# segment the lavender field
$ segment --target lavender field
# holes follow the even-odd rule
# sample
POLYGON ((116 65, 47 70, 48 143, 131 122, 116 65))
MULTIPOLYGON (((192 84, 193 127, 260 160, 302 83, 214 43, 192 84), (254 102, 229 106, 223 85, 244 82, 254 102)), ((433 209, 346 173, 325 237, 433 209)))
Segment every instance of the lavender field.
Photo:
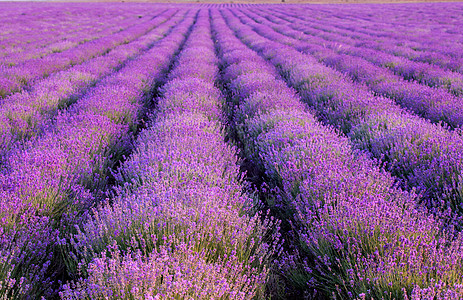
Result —
POLYGON ((322 5, 176 4, 122 3, 4 3, 0 3, 0 299, 378 299, 463 299, 463 3, 322 5))

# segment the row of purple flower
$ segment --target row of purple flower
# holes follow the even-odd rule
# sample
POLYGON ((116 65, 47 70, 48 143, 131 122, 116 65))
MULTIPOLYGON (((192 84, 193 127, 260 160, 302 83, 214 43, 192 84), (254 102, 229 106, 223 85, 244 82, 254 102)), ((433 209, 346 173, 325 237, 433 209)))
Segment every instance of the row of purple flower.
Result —
MULTIPOLYGON (((0 68, 0 97, 4 97, 13 93, 21 91, 29 85, 35 85, 36 81, 45 78, 51 74, 87 61, 92 58, 103 55, 118 45, 125 44, 140 36, 153 27, 153 16, 146 16, 143 18, 129 18, 121 20, 112 26, 100 32, 93 32, 94 37, 87 41, 84 39, 72 44, 74 46, 58 51, 53 51, 53 46, 50 53, 17 61, 9 61, 9 64, 14 63, 14 66, 2 65, 0 68)), ((19 55, 22 59, 28 57, 29 54, 20 52, 19 55)), ((2 103, 8 103, 9 99, 2 99, 2 103)), ((30 49, 33 53, 34 49, 32 45, 30 49)))
MULTIPOLYGON (((291 60, 275 63, 291 85, 300 93, 305 101, 315 108, 320 119, 335 126, 348 135, 357 147, 368 151, 376 158, 382 160, 390 172, 401 179, 401 183, 408 189, 417 189, 428 207, 436 214, 447 220, 449 218, 459 219, 462 213, 463 181, 462 175, 463 163, 463 142, 460 129, 450 130, 419 117, 400 107, 390 99, 375 95, 362 85, 354 82, 343 74, 324 65, 315 57, 295 49, 311 47, 312 43, 295 40, 273 30, 268 25, 256 23, 243 14, 239 14, 243 23, 255 30, 252 37, 249 37, 249 42, 254 42, 259 35, 266 37, 268 53, 263 53, 268 59, 291 56, 291 60)), ((357 62, 349 65, 351 61, 343 59, 333 52, 332 56, 341 64, 347 65, 362 74, 363 66, 357 62)), ((456 113, 461 113, 460 109, 455 109, 456 113)), ((454 222, 446 224, 452 226, 454 222)))
POLYGON ((74 230, 73 225, 86 218, 87 212, 96 200, 103 197, 109 177, 110 167, 119 161, 124 153, 129 149, 134 130, 140 125, 140 118, 151 105, 151 90, 162 79, 193 20, 192 12, 182 10, 170 20, 171 12, 160 16, 159 25, 153 32, 126 46, 127 55, 134 56, 123 64, 119 70, 106 77, 80 97, 65 111, 60 111, 41 135, 11 150, 4 158, 0 180, 1 189, 0 204, 1 231, 0 254, 3 264, 0 288, 2 294, 20 298, 36 298, 40 295, 54 293, 51 281, 67 259, 67 254, 61 255, 59 242, 74 230))
POLYGON ((108 10, 99 9, 86 12, 82 5, 70 5, 66 7, 60 5, 59 9, 52 5, 39 8, 33 4, 29 6, 23 5, 19 7, 16 3, 14 8, 4 6, 0 17, 2 21, 2 35, 0 39, 0 47, 2 51, 0 55, 0 65, 4 67, 13 66, 29 59, 43 57, 55 52, 61 52, 85 42, 97 39, 104 36, 109 35, 123 29, 128 25, 139 21, 139 16, 143 16, 142 10, 126 10, 121 7, 112 7, 108 10))

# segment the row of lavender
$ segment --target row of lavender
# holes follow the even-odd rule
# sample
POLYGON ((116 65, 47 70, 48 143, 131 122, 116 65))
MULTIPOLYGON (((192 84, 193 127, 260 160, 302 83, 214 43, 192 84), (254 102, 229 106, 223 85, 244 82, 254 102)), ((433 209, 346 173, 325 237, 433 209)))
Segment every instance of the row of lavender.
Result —
MULTIPOLYGON (((463 162, 461 155, 462 151, 462 138, 459 128, 451 132, 442 126, 433 124, 410 113, 396 105, 389 99, 375 96, 361 85, 352 82, 349 78, 323 65, 314 57, 280 45, 285 43, 297 49, 312 47, 310 41, 301 41, 288 37, 273 30, 271 24, 258 24, 244 14, 239 13, 241 20, 260 34, 276 42, 271 44, 274 48, 281 48, 284 53, 271 53, 265 54, 267 58, 280 57, 290 54, 297 63, 289 61, 279 65, 281 71, 292 85, 301 93, 306 101, 317 109, 319 115, 323 120, 340 128, 360 148, 365 149, 384 162, 389 170, 402 180, 403 185, 410 189, 418 188, 429 208, 436 208, 450 217, 460 218, 462 212, 463 162)), ((338 64, 348 64, 349 60, 337 58, 338 64)), ((455 112, 461 113, 460 109, 455 112)))
MULTIPOLYGON (((106 53, 118 45, 124 44, 145 33, 152 27, 153 15, 137 15, 143 18, 133 17, 133 13, 129 10, 119 20, 113 13, 99 21, 112 24, 104 27, 99 32, 94 29, 90 32, 91 38, 84 38, 79 34, 76 39, 72 39, 67 40, 68 46, 61 47, 57 48, 52 46, 47 53, 40 53, 38 56, 32 44, 28 46, 26 53, 20 52, 17 56, 7 57, 7 64, 0 66, 0 97, 4 97, 13 93, 16 96, 21 97, 21 89, 35 85, 37 80, 41 80, 53 73, 82 63, 94 57, 100 56, 106 53), (108 18, 116 18, 114 22, 109 22, 108 18)), ((2 99, 2 104, 9 101, 5 99, 2 99)), ((95 27, 98 23, 98 19, 95 19, 95 27)), ((158 10, 163 10, 160 6, 158 10)))
MULTIPOLYGON (((421 49, 420 50, 418 41, 407 47, 397 45, 406 44, 411 35, 407 33, 392 37, 380 37, 377 31, 372 31, 368 33, 358 32, 366 24, 360 24, 355 27, 351 26, 346 28, 337 22, 322 22, 314 18, 309 18, 302 15, 279 11, 277 14, 295 18, 296 22, 295 26, 302 28, 301 20, 311 27, 306 28, 307 32, 321 37, 329 41, 342 41, 343 44, 347 44, 348 50, 354 50, 358 47, 365 48, 363 51, 370 50, 370 53, 377 53, 379 57, 371 57, 365 56, 366 59, 370 59, 375 63, 384 65, 390 68, 396 72, 410 78, 416 79, 431 85, 440 85, 444 84, 443 79, 448 79, 447 85, 453 83, 452 80, 458 80, 460 74, 448 71, 446 71, 447 67, 430 65, 431 61, 417 59, 413 60, 413 56, 427 57, 436 51, 432 49, 421 49), (414 50, 418 54, 406 56, 395 48, 403 47, 411 51, 418 48, 420 51, 414 50), (426 70, 426 65, 430 70, 426 70)), ((460 57, 458 48, 461 48, 461 42, 456 42, 458 36, 453 35, 451 41, 454 43, 447 45, 455 50, 456 59, 460 57)), ((444 37, 438 32, 433 32, 433 37, 439 39, 441 44, 444 37)), ((428 42, 430 36, 426 36, 419 39, 424 43, 428 42)), ((453 69, 458 67, 455 62, 450 65, 453 69)), ((376 24, 368 24, 368 27, 372 27, 376 24)), ((349 51, 351 54, 356 52, 349 51)), ((455 92, 459 92, 456 88, 455 92)))
MULTIPOLYGON (((289 14, 283 11, 275 13, 272 9, 272 14, 276 13, 277 18, 283 16, 290 19, 294 24, 294 28, 298 28, 314 36, 320 37, 327 43, 331 42, 335 43, 337 47, 332 44, 328 45, 336 50, 361 57, 378 65, 387 67, 396 73, 408 79, 413 79, 431 86, 443 86, 447 88, 455 94, 461 94, 461 82, 462 74, 448 70, 444 67, 433 65, 427 62, 415 61, 400 56, 397 51, 388 50, 387 46, 392 47, 405 41, 409 35, 403 34, 402 36, 388 39, 383 38, 379 41, 377 35, 356 32, 356 27, 350 29, 350 30, 338 28, 335 22, 327 24, 313 18, 305 18, 298 14, 289 14)), ((428 49, 421 49, 421 55, 426 56, 433 52, 428 49)), ((458 48, 462 46, 456 43, 448 47, 458 48)), ((457 37, 453 37, 454 42, 457 37)), ((437 37, 441 38, 437 33, 437 37)))
POLYGON ((20 145, 5 154, 0 177, 1 199, 0 255, 2 263, 0 283, 1 294, 8 299, 37 298, 41 295, 54 294, 59 282, 54 282, 67 271, 62 269, 67 256, 60 244, 65 244, 68 233, 73 231, 73 224, 78 224, 86 217, 88 209, 104 196, 110 176, 110 167, 121 159, 121 155, 129 149, 134 130, 140 125, 140 118, 151 105, 151 92, 163 77, 194 19, 194 13, 183 10, 168 22, 165 15, 160 16, 159 25, 152 33, 132 44, 127 44, 127 55, 134 57, 121 65, 120 69, 105 78, 89 89, 66 111, 60 111, 38 137, 20 145))
POLYGON ((115 5, 110 6, 103 4, 66 4, 58 3, 43 5, 31 3, 27 5, 11 3, 3 3, 0 28, 2 33, 0 40, 1 57, 0 64, 7 65, 13 65, 30 58, 41 57, 53 52, 59 52, 89 40, 97 39, 99 35, 103 36, 101 31, 112 29, 115 32, 124 28, 124 24, 131 23, 145 17, 147 12, 146 7, 134 3, 130 7, 115 5))
MULTIPOLYGON (((232 103, 239 102, 234 111, 238 137, 243 146, 250 170, 267 179, 265 183, 272 192, 268 198, 270 206, 284 217, 292 220, 294 252, 290 251, 280 259, 280 265, 285 275, 297 289, 308 290, 314 289, 324 297, 356 298, 401 298, 411 296, 416 299, 431 298, 435 296, 449 298, 461 296, 461 277, 462 267, 460 238, 445 234, 438 228, 443 225, 431 217, 418 205, 415 195, 404 192, 395 187, 394 179, 379 169, 363 154, 353 150, 348 139, 340 137, 334 130, 320 125, 307 110, 270 65, 235 39, 235 47, 230 58, 232 66, 224 70, 225 78, 232 78, 228 86, 233 90, 232 103), (238 63, 244 60, 243 67, 238 63)), ((313 72, 313 79, 300 77, 322 68, 312 60, 298 55, 296 51, 265 39, 234 17, 235 11, 223 10, 222 14, 237 36, 279 68, 290 84, 299 79, 304 79, 303 87, 318 82, 322 93, 331 82, 323 82, 327 78, 313 72)), ((316 97, 317 90, 299 90, 304 100, 311 94, 316 97)), ((327 102, 317 107, 336 113, 337 109, 327 102)), ((220 27, 229 32, 226 37, 229 41, 233 35, 223 22, 220 27)), ((340 115, 349 121, 348 115, 341 110, 340 115)), ((218 12, 214 21, 221 23, 218 12)))
POLYGON ((319 8, 315 10, 309 8, 296 10, 298 18, 309 20, 314 23, 315 27, 323 30, 326 37, 330 37, 332 33, 339 33, 352 38, 360 45, 383 50, 397 56, 403 56, 415 61, 434 63, 448 69, 461 70, 461 48, 462 36, 460 15, 463 7, 457 3, 442 4, 394 5, 380 8, 380 14, 377 6, 371 5, 360 7, 351 6, 319 8))
POLYGON ((59 110, 67 107, 73 103, 91 87, 121 67, 133 57, 150 48, 157 39, 168 31, 175 19, 171 19, 178 9, 162 9, 157 17, 149 22, 146 34, 141 35, 135 31, 129 38, 133 41, 127 44, 118 45, 106 54, 89 60, 81 64, 53 74, 42 80, 37 80, 29 90, 6 97, 5 102, 0 108, 0 141, 2 141, 0 152, 4 155, 19 145, 30 139, 41 135, 50 122, 51 118, 57 114, 59 110))
POLYGON ((217 62, 211 37, 208 10, 201 10, 190 35, 165 85, 161 88, 162 94, 155 113, 150 120, 151 126, 140 133, 134 154, 117 171, 119 186, 111 205, 107 205, 95 211, 93 217, 85 223, 73 237, 76 264, 84 267, 82 273, 85 277, 76 282, 66 286, 61 295, 63 299, 249 299, 262 297, 267 274, 266 261, 275 248, 264 240, 273 225, 271 220, 260 221, 260 215, 250 216, 246 213, 251 209, 253 200, 244 194, 235 150, 224 142, 222 126, 222 95, 214 85, 218 71, 217 62))
POLYGON ((333 65, 352 76, 356 79, 365 83, 378 94, 382 94, 410 105, 416 111, 423 114, 435 121, 443 120, 453 126, 461 125, 462 121, 460 117, 452 112, 461 100, 461 96, 463 92, 463 74, 449 71, 427 63, 415 62, 383 52, 361 46, 357 47, 346 43, 345 39, 351 39, 338 35, 332 34, 328 37, 318 29, 312 29, 310 23, 304 22, 296 18, 289 17, 282 14, 271 15, 274 22, 278 22, 282 26, 273 26, 276 30, 306 42, 310 45, 300 46, 300 50, 311 53, 327 63, 333 65), (419 106, 424 103, 432 107, 430 112, 425 111, 419 106), (287 28, 289 23, 292 28, 287 28))
POLYGON ((112 31, 116 31, 126 23, 131 22, 126 19, 138 19, 138 16, 132 12, 120 10, 102 13, 97 10, 92 13, 86 14, 82 14, 83 7, 76 7, 71 5, 70 7, 63 7, 60 11, 55 7, 51 6, 41 9, 40 12, 32 11, 27 7, 22 9, 22 13, 17 13, 12 16, 3 16, 2 30, 3 33, 0 39, 0 46, 3 50, 1 54, 0 64, 11 66, 19 63, 31 58, 42 57, 53 52, 60 52, 85 41, 95 39, 104 34, 104 30, 108 34, 109 27, 112 27, 112 31), (107 21, 114 18, 114 24, 107 21), (36 15, 40 13, 40 18, 36 15))

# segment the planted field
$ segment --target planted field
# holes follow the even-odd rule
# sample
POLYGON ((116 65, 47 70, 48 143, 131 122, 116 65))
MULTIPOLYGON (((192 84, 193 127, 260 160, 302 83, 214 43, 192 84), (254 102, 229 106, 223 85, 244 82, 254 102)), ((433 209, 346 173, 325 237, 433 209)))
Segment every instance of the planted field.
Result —
POLYGON ((369 5, 212 5, 86 3, 0 3, 0 299, 292 299, 463 299, 463 5, 458 3, 369 5))

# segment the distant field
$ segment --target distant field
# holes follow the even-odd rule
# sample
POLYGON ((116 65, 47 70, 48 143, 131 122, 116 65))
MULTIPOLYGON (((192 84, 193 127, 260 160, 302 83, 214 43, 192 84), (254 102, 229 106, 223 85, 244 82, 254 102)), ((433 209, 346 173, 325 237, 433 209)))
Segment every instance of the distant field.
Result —
MULTIPOLYGON (((164 0, 134 0, 133 2, 158 3, 195 3, 218 4, 226 4, 230 3, 243 4, 280 4, 284 3, 287 4, 336 4, 359 3, 422 3, 445 2, 460 2, 463 0, 448 0, 444 1, 440 0, 283 0, 225 0, 216 0, 218 1, 210 0, 164 0)), ((103 2, 132 2, 131 0, 103 0, 103 2)), ((88 0, 91 2, 93 0, 88 0)))
POLYGON ((296 5, 112 3, 4 3, 0 3, 0 299, 145 299, 463 299, 463 15, 463 3, 432 3, 341 5, 296 5))
MULTIPOLYGON (((173 3, 183 4, 187 3, 216 4, 281 4, 283 3, 288 4, 337 4, 360 3, 417 3, 456 2, 460 2, 463 0, 444 0, 446 1, 438 0, 100 0, 97 2, 116 2, 139 3, 173 3)), ((71 0, 55 0, 58 2, 76 2, 71 0)), ((82 0, 81 2, 96 2, 93 0, 82 0)))

